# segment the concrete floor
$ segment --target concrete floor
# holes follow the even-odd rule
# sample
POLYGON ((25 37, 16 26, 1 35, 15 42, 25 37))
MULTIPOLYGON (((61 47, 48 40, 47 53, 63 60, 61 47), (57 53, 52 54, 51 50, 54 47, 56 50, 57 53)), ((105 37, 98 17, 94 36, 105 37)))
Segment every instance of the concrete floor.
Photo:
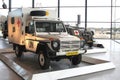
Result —
MULTIPOLYGON (((65 79, 62 80, 119 80, 120 76, 119 77, 120 67, 120 53, 119 55, 120 51, 120 44, 117 43, 111 40, 96 40, 100 43, 104 44, 105 47, 110 54, 110 58, 113 63, 115 64, 116 68, 116 69, 109 70, 95 73, 90 74, 81 76, 74 77, 65 79)), ((0 73, 0 80, 22 80, 22 78, 21 78, 15 73, 11 70, 1 61, 0 62, 0 68, 1 66, 0 73), (7 76, 4 76, 5 75, 7 76)), ((38 66, 37 61, 34 65, 30 63, 32 63, 33 61, 33 64, 36 60, 37 59, 31 60, 32 59, 28 57, 26 58, 28 59, 24 58, 25 60, 23 61, 30 60, 29 63, 27 63, 27 64, 32 67, 29 67, 29 70, 34 73, 35 72, 41 72, 41 70, 37 71, 37 70, 41 68, 37 67, 33 67, 35 66, 38 66)), ((8 48, 12 47, 12 46, 8 44, 8 41, 1 38, 0 39, 0 49, 8 48)), ((26 62, 21 63, 20 61, 16 60, 15 55, 12 54, 12 58, 11 55, 5 55, 8 57, 15 60, 16 62, 25 68, 28 69, 24 64, 26 64, 26 63, 26 62)), ((55 64, 56 66, 60 63, 62 62, 56 63, 52 62, 54 63, 52 64, 54 68, 54 66, 55 64)), ((69 66, 65 66, 63 67, 67 67, 65 68, 69 67, 70 64, 68 63, 67 65, 69 66)), ((86 64, 82 63, 81 66, 87 65, 89 64, 86 64)), ((59 66, 60 69, 61 68, 64 66, 59 66)), ((57 70, 59 68, 55 68, 53 69, 57 70)), ((63 65, 65 64, 63 63, 62 63, 63 65)), ((26 53, 25 55, 27 55, 26 53)), ((31 55, 30 57, 32 57, 31 55)), ((35 55, 34 57, 36 57, 35 55)))
POLYGON ((104 45, 107 50, 109 54, 110 52, 110 60, 115 64, 116 68, 117 69, 108 70, 100 72, 90 74, 81 76, 73 77, 74 78, 62 79, 65 80, 119 80, 120 78, 120 73, 119 75, 120 69, 120 44, 117 43, 111 40, 97 40, 98 42, 104 44, 104 45))
MULTIPOLYGON (((22 78, 20 77, 9 68, 0 60, 0 80, 22 80, 22 78)), ((3 49, 8 48, 13 46, 9 45, 8 41, 1 38, 0 39, 0 49, 3 49)))

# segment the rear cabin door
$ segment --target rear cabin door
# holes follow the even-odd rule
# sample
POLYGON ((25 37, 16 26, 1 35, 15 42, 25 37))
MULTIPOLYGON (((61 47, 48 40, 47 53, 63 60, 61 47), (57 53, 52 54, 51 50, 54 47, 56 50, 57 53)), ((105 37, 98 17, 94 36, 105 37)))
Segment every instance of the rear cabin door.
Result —
POLYGON ((9 20, 8 25, 9 23, 8 28, 8 33, 10 42, 17 43, 15 44, 20 44, 21 42, 22 29, 21 25, 22 27, 22 21, 20 17, 10 17, 9 20))

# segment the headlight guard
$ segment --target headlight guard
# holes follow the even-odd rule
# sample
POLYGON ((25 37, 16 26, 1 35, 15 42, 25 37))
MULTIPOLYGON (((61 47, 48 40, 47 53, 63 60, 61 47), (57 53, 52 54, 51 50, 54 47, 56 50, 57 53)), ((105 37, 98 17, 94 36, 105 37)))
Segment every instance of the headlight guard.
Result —
POLYGON ((60 47, 60 41, 58 40, 52 40, 51 42, 51 46, 53 50, 58 51, 59 51, 60 47))

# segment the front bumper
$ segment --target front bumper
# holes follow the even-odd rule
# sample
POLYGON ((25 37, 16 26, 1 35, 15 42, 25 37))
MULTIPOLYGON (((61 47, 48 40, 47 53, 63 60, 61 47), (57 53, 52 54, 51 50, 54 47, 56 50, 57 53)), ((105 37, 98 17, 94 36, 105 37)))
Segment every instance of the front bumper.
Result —
POLYGON ((81 49, 77 51, 75 51, 63 52, 62 51, 56 52, 56 56, 72 56, 82 54, 86 53, 88 51, 85 49, 81 49))

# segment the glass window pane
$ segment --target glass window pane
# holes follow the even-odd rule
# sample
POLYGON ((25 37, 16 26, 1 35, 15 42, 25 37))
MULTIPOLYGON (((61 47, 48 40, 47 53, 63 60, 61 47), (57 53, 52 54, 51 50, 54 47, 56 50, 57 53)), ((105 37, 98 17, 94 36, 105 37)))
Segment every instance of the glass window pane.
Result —
POLYGON ((2 15, 7 16, 8 14, 8 9, 0 9, 0 15, 2 15))
MULTIPOLYGON (((60 19, 62 20, 67 24, 72 24, 70 25, 75 26, 77 23, 77 15, 78 15, 82 16, 80 17, 80 21, 83 22, 84 22, 85 18, 85 15, 84 8, 61 8, 60 11, 61 9, 60 14, 60 19)), ((80 26, 85 26, 83 25, 85 24, 81 23, 80 26)))
POLYGON ((120 6, 120 0, 113 0, 113 6, 120 6))
POLYGON ((113 38, 114 39, 119 42, 120 42, 120 6, 119 8, 120 4, 119 5, 120 1, 120 0, 113 0, 113 6, 116 6, 114 7, 113 8, 113 23, 114 21, 113 26, 113 31, 112 29, 113 35, 112 34, 113 38))
POLYGON ((113 8, 113 21, 116 22, 120 22, 120 7, 115 7, 117 8, 113 8))
POLYGON ((88 6, 110 6, 111 4, 111 0, 87 0, 88 4, 88 6))
POLYGON ((16 8, 27 7, 32 7, 32 0, 27 1, 25 0, 11 0, 12 2, 12 8, 16 8))
MULTIPOLYGON (((94 38, 102 38, 106 39, 110 38, 110 34, 111 34, 109 26, 108 28, 106 28, 103 26, 108 26, 110 24, 108 23, 102 24, 104 23, 102 23, 98 24, 102 26, 102 27, 94 28, 89 28, 89 29, 94 31, 95 35, 94 33, 94 38)), ((97 26, 96 22, 94 26, 97 26)))
POLYGON ((90 23, 88 22, 87 24, 88 28, 110 28, 110 25, 112 24, 108 23, 104 23, 100 22, 101 23, 97 22, 99 23, 95 22, 90 23))
POLYGON ((85 1, 86 0, 60 0, 60 5, 63 6, 84 6, 85 4, 84 5, 85 1))
POLYGON ((110 22, 111 19, 110 15, 111 17, 111 8, 106 7, 108 8, 104 7, 106 8, 102 7, 94 7, 86 9, 88 10, 87 14, 88 18, 87 16, 88 20, 89 21, 99 22, 97 21, 101 22, 110 22))
POLYGON ((84 19, 85 15, 84 8, 61 8, 60 11, 61 9, 60 14, 60 16, 61 20, 66 21, 75 21, 76 23, 77 19, 77 15, 81 15, 81 21, 84 21, 85 17, 84 19))
POLYGON ((57 1, 59 0, 35 0, 35 7, 52 7, 55 6, 53 7, 57 6, 57 1))

